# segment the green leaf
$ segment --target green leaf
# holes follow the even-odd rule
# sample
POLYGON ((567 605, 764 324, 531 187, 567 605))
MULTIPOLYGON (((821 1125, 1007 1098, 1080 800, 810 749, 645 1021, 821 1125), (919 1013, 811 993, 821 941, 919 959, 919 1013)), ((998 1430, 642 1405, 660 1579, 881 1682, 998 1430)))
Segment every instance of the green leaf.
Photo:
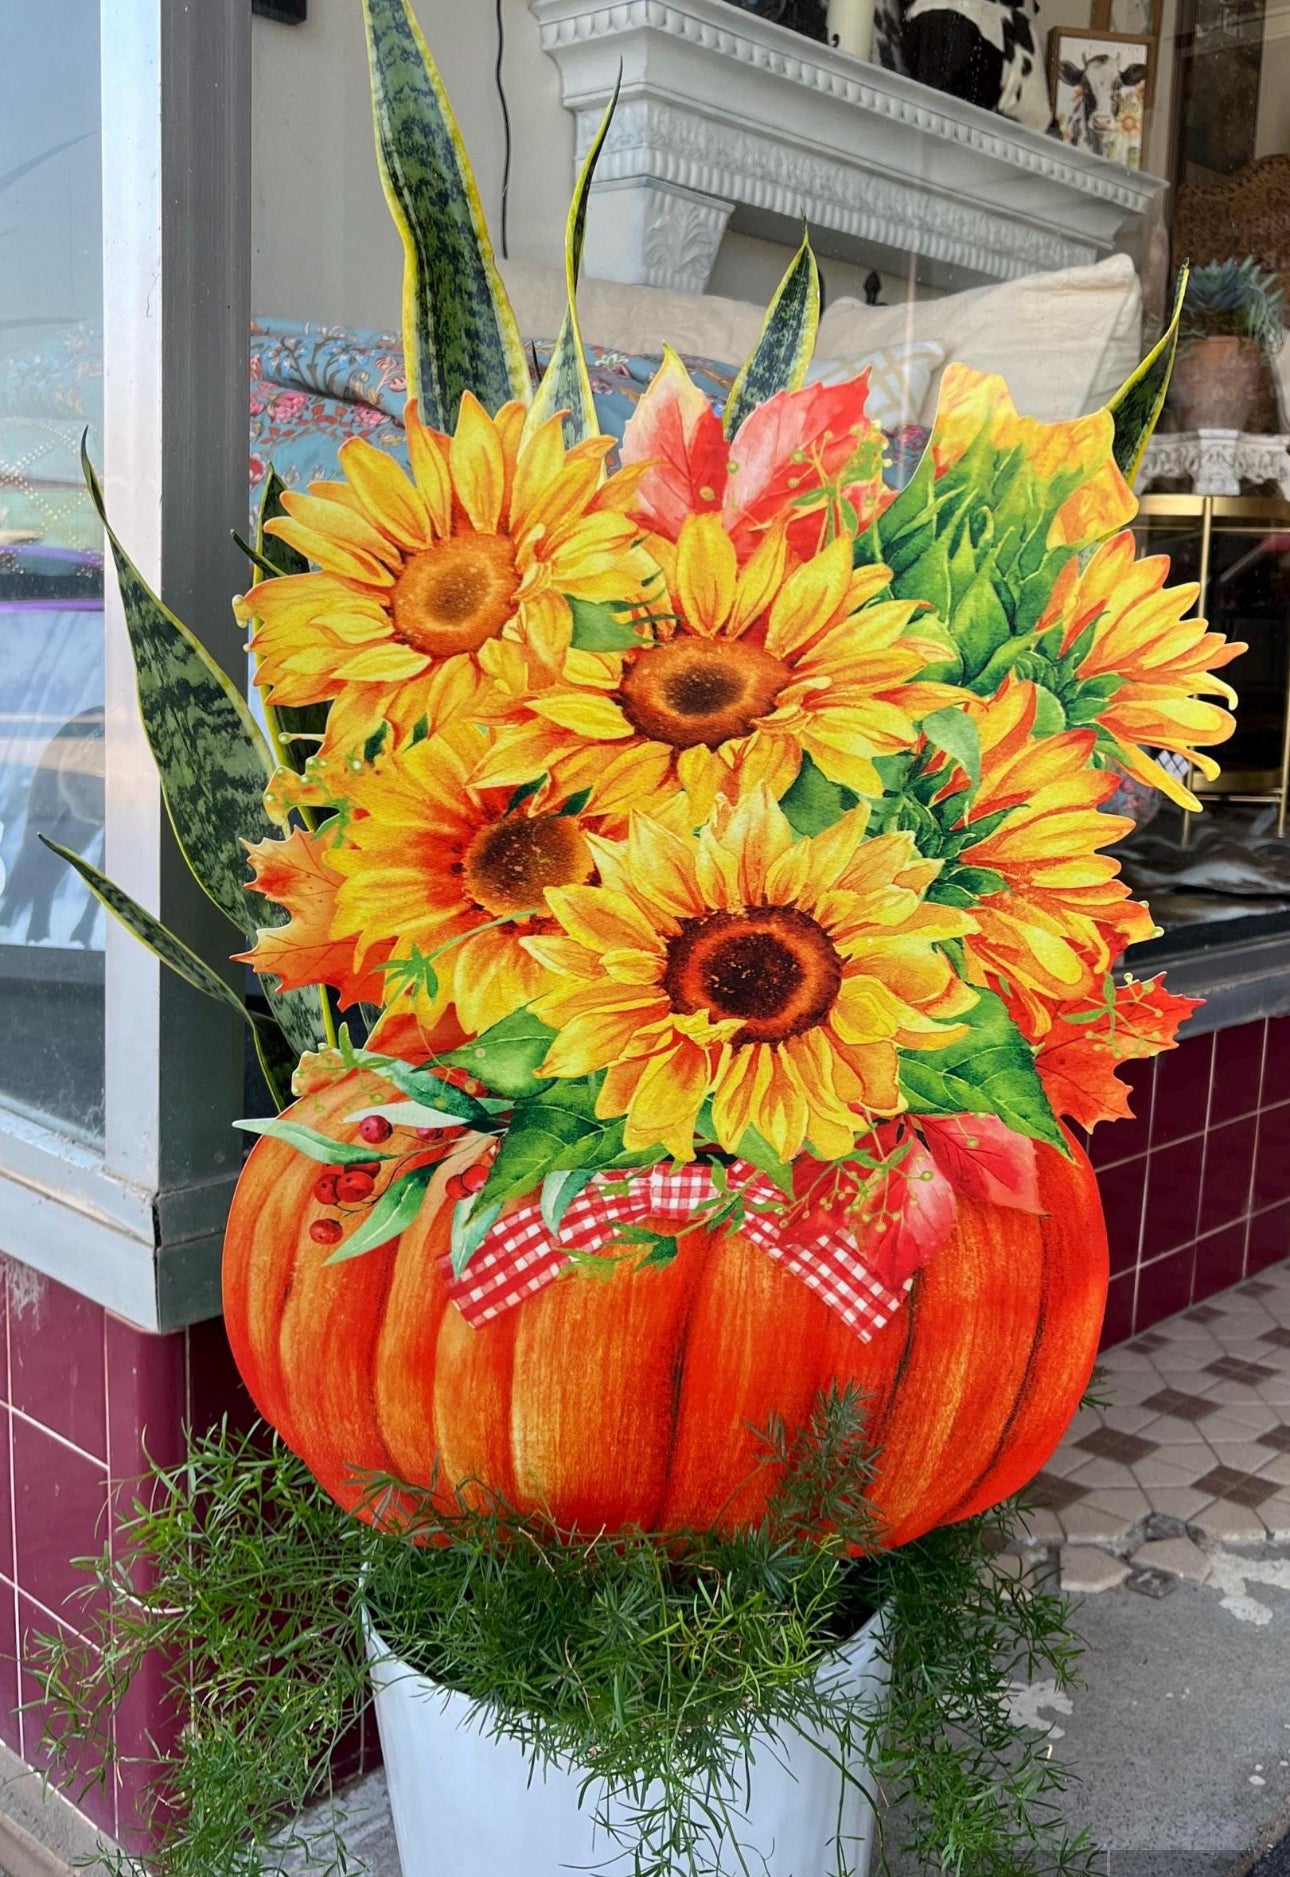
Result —
POLYGON ((422 1166, 393 1181, 373 1204, 366 1220, 325 1262, 334 1265, 354 1259, 391 1242, 414 1224, 421 1210, 427 1190, 436 1168, 422 1166))
POLYGON ((455 1205, 452 1221, 450 1250, 451 1266, 454 1276, 461 1276, 499 1218, 502 1210, 501 1204, 486 1206, 475 1212, 473 1199, 467 1198, 455 1205))
POLYGON ((1066 713, 1059 699, 1043 684, 1035 684, 1036 710, 1033 732, 1037 737, 1058 734, 1067 727, 1066 713))
POLYGON ((961 650, 969 682, 987 666, 993 654, 1010 640, 1012 627, 994 582, 992 561, 987 561, 978 570, 950 617, 951 631, 961 650))
POLYGON ((364 1107, 344 1117, 347 1123, 356 1123, 370 1117, 378 1117, 389 1121, 393 1126, 411 1128, 432 1128, 459 1127, 463 1125, 460 1116, 443 1108, 412 1101, 364 1107))
POLYGON ((792 1166, 783 1160, 755 1127, 750 1125, 741 1138, 738 1147, 738 1155, 765 1175, 784 1193, 791 1196, 793 1192, 792 1166))
POLYGON ((529 799, 539 791, 547 779, 547 774, 544 772, 537 777, 517 786, 511 794, 504 812, 505 816, 511 815, 525 800, 529 799))
POLYGON ((213 1000, 228 1004, 248 1023, 255 1027, 255 1018, 233 988, 194 952, 148 911, 80 855, 40 834, 42 844, 70 865, 78 874, 98 901, 123 925, 177 975, 213 1000))
POLYGON ((364 0, 377 151, 385 194, 404 247, 403 327, 408 384, 424 422, 442 431, 454 431, 463 393, 472 391, 491 415, 509 400, 531 401, 531 386, 524 345, 497 269, 473 172, 442 82, 406 0, 364 0))
POLYGON ((728 401, 724 419, 725 436, 732 437, 757 407, 776 394, 801 388, 814 350, 820 317, 820 288, 818 266, 806 234, 768 310, 757 345, 737 377, 728 401))
POLYGON ((966 1015, 967 1036, 941 1050, 901 1051, 900 1082, 912 1113, 936 1114, 993 1114, 1016 1132, 1069 1152, 1040 1080, 1032 1051, 997 995, 983 990, 974 1009, 966 1015))
POLYGON ((1114 458, 1127 483, 1132 487, 1163 409, 1176 356, 1189 271, 1185 264, 1179 272, 1173 315, 1165 333, 1107 405, 1114 422, 1114 458))
POLYGON ((558 1237, 564 1217, 569 1207, 595 1176, 595 1169, 582 1168, 561 1170, 547 1175, 543 1182, 541 1197, 541 1211, 543 1220, 552 1235, 558 1237))
POLYGON ((963 769, 973 789, 979 786, 981 773, 981 752, 979 730, 975 720, 962 708, 951 706, 933 713, 922 720, 921 729, 934 747, 948 755, 963 769))
POLYGON ((860 797, 844 786, 830 780, 816 764, 809 754, 804 754, 797 778, 781 800, 780 805, 794 830, 802 835, 814 836, 832 826, 846 813, 858 805, 860 797))
MULTIPOLYGON (((907 600, 925 600, 940 618, 950 620, 952 590, 947 542, 937 537, 919 555, 917 559, 893 579, 892 586, 896 597, 907 600)), ((951 631, 955 630, 955 622, 951 621, 951 631)))
POLYGON ((402 1060, 360 1049, 349 1051, 348 1061, 352 1067, 371 1069, 414 1103, 446 1111, 455 1122, 462 1122, 479 1131, 491 1131, 495 1125, 491 1110, 480 1101, 429 1070, 416 1068, 402 1060))
POLYGON ((284 1141, 309 1158, 330 1166, 366 1165, 392 1158, 365 1145, 339 1142, 301 1123, 283 1118, 261 1119, 238 1119, 232 1124, 237 1129, 284 1141))
POLYGON ((571 646, 575 649, 591 652, 616 652, 640 646, 643 637, 630 620, 623 617, 621 610, 608 603, 591 602, 571 597, 567 600, 572 614, 571 646))
POLYGON ((167 811, 187 864, 205 892, 239 930, 254 936, 260 897, 248 892, 244 840, 253 842, 279 833, 264 808, 263 795, 275 767, 268 745, 236 686, 189 630, 161 602, 143 580, 110 527, 98 478, 82 445, 82 464, 89 492, 111 543, 136 672, 140 712, 160 777, 167 811))
POLYGON ((600 426, 588 372, 577 310, 577 290, 581 270, 589 198, 595 170, 617 108, 622 80, 621 70, 596 135, 580 169, 566 227, 565 256, 567 307, 555 347, 534 399, 525 428, 527 435, 560 412, 565 412, 563 435, 567 447, 599 434, 600 426))
POLYGON ((623 1119, 601 1120, 595 1113, 595 1089, 587 1082, 564 1082, 551 1085, 535 1096, 517 1103, 480 1198, 483 1204, 500 1204, 540 1187, 549 1173, 576 1170, 594 1170, 610 1166, 623 1151, 623 1119))
POLYGON ((497 1094, 515 1099, 533 1096, 542 1084, 536 1073, 558 1034, 527 1011, 520 1011, 485 1031, 475 1040, 444 1056, 441 1061, 465 1070, 497 1094))

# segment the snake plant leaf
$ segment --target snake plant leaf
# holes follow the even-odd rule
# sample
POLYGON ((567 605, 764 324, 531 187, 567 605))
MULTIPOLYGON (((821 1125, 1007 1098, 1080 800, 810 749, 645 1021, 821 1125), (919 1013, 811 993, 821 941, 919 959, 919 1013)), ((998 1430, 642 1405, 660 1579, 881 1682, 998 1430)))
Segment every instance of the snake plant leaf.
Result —
MULTIPOLYGON (((275 767, 269 747, 238 689, 186 626, 162 604, 139 574, 109 524, 100 483, 82 443, 82 464, 91 497, 111 544, 134 661, 141 716, 158 771, 167 813, 186 863, 207 896, 247 938, 254 938, 258 926, 267 923, 266 901, 248 885, 243 841, 258 841, 279 834, 264 807, 263 794, 275 767)), ((330 1037, 321 993, 302 991, 281 994, 265 979, 274 1016, 297 1055, 323 1047, 330 1037)))
POLYGON ((536 394, 525 427, 530 432, 560 412, 565 412, 564 441, 570 447, 599 433, 599 422, 585 359, 576 299, 581 269, 590 192, 596 166, 608 136, 618 102, 622 80, 621 70, 614 91, 595 137, 581 167, 569 215, 566 232, 565 261, 568 304, 557 342, 536 394))
POLYGON ((473 172, 441 79, 406 0, 364 0, 377 151, 385 194, 404 247, 403 328, 409 391, 418 401, 423 421, 440 430, 453 431, 463 392, 472 390, 491 416, 511 399, 529 403, 531 388, 526 357, 513 311, 498 273, 473 172))
POLYGON ((255 923, 248 906, 243 840, 256 841, 277 833, 264 808, 263 796, 274 767, 268 744, 235 685, 190 631, 162 603, 144 581, 110 527, 100 484, 82 443, 82 464, 89 492, 111 543, 134 661, 141 715, 159 774, 166 808, 185 860, 202 889, 239 930, 253 935, 255 923))
POLYGON ((251 1029, 257 1055, 268 1088, 280 1111, 291 1100, 290 1081, 296 1057, 287 1060, 282 1047, 282 1033, 277 1024, 259 1021, 230 985, 167 927, 82 856, 40 834, 40 841, 78 873, 96 899, 167 967, 201 993, 236 1010, 251 1029))
POLYGON ((1115 426, 1113 451, 1116 463, 1128 484, 1132 487, 1163 409, 1176 356, 1189 271, 1185 264, 1180 271, 1171 321, 1160 339, 1108 405, 1115 426))
POLYGON ((161 961, 192 986, 214 1000, 230 1004, 249 1023, 254 1024, 253 1016, 231 986, 182 941, 124 890, 76 852, 40 834, 41 843, 73 868, 99 902, 161 961))
POLYGON ((813 353, 820 320, 820 274, 807 234, 769 307, 756 348, 738 375, 729 398, 724 423, 726 436, 731 437, 756 407, 780 391, 801 389, 813 353))

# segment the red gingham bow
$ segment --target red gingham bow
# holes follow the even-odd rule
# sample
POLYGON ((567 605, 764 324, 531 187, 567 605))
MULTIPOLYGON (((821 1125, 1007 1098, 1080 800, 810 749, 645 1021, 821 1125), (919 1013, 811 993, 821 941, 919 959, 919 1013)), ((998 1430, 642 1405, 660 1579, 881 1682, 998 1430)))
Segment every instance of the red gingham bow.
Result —
MULTIPOLYGON (((449 1295, 472 1327, 479 1328, 552 1282, 570 1263, 572 1253, 593 1255, 612 1243, 619 1225, 653 1223, 683 1226, 719 1195, 709 1168, 697 1163, 676 1170, 654 1168, 624 1183, 623 1175, 610 1175, 611 1191, 598 1176, 568 1206, 557 1238, 550 1233, 537 1202, 528 1202, 496 1224, 461 1276, 449 1278, 449 1295)), ((867 1269, 851 1232, 817 1231, 811 1243, 790 1242, 775 1211, 757 1211, 749 1204, 741 1231, 748 1239, 813 1289, 864 1342, 884 1326, 903 1303, 913 1278, 893 1293, 867 1269)), ((737 1160, 728 1169, 728 1183, 749 1201, 773 1201, 783 1196, 769 1179, 748 1164, 737 1160)))

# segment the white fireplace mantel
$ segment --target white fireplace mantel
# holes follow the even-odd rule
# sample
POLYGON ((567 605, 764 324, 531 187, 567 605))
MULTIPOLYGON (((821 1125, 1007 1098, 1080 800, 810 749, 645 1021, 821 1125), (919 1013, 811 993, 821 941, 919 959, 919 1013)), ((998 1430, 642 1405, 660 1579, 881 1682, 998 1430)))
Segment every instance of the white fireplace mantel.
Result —
POLYGON ((715 0, 530 0, 544 47, 559 66, 565 104, 576 118, 579 161, 589 145, 622 67, 622 98, 598 171, 588 232, 587 271, 621 281, 703 291, 728 224, 784 239, 806 219, 823 250, 844 256, 914 255, 927 280, 948 266, 962 285, 1099 260, 1168 186, 1160 179, 1121 167, 715 0))

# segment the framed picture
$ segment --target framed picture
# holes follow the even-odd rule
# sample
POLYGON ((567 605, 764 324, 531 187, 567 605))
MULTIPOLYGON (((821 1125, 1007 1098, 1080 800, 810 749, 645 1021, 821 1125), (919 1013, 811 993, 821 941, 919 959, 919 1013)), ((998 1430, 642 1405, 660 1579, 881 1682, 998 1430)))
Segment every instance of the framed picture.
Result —
POLYGON ((1096 32, 1110 32, 1140 39, 1159 40, 1163 0, 1094 0, 1090 22, 1091 28, 1096 32))
POLYGON ((1063 142, 1133 169, 1141 168, 1156 42, 1148 36, 1056 27, 1049 35, 1049 53, 1054 115, 1058 132, 1063 142))

